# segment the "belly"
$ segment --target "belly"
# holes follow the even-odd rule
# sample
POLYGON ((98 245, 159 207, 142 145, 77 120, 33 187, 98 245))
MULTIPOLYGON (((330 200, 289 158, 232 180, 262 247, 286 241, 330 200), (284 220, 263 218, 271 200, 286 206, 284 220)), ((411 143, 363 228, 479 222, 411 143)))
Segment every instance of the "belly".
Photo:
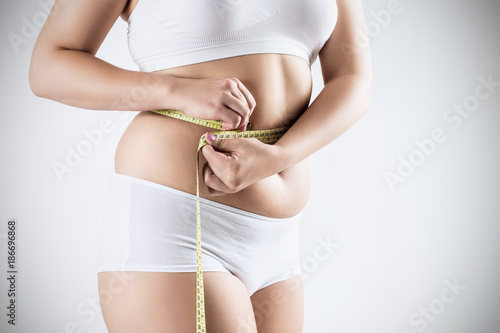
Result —
MULTIPOLYGON (((275 55, 248 55, 181 67, 164 71, 165 74, 194 78, 236 77, 249 89, 256 101, 256 107, 250 118, 253 130, 273 128, 292 125, 307 108, 311 94, 312 83, 310 69, 304 60, 293 56, 275 55)), ((118 144, 115 156, 115 172, 124 174, 154 182, 196 195, 196 154, 199 138, 212 129, 150 112, 140 112, 133 120, 125 131, 118 144)), ((259 181, 237 193, 220 196, 211 196, 208 192, 201 173, 201 167, 206 161, 200 152, 200 197, 269 217, 284 218, 293 216, 300 212, 306 204, 309 196, 309 172, 306 159, 277 174, 259 181)))

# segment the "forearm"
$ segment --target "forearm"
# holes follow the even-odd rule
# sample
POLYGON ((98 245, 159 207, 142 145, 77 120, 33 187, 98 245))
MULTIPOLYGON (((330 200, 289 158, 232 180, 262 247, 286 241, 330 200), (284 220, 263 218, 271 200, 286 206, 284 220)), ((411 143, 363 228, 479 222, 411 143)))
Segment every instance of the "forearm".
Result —
POLYGON ((34 53, 30 69, 30 85, 34 93, 38 96, 54 100, 69 105, 86 109, 138 111, 160 109, 165 103, 165 98, 170 94, 174 78, 162 75, 125 70, 112 65, 83 51, 61 49, 55 51, 34 53))
POLYGON ((368 111, 371 94, 371 79, 356 75, 343 75, 329 81, 315 100, 279 141, 275 145, 278 163, 279 172, 299 162, 333 141, 346 131, 368 111))

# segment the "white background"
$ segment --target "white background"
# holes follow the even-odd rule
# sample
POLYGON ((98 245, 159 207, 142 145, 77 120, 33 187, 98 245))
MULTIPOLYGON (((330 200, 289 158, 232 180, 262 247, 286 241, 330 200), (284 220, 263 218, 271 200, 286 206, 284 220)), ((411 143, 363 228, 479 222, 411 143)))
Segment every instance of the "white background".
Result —
MULTIPOLYGON (((369 113, 343 136, 311 157, 312 192, 301 226, 301 249, 305 279, 306 319, 304 332, 381 333, 494 333, 500 331, 500 218, 499 87, 457 126, 443 118, 455 104, 471 101, 481 76, 500 83, 499 2, 492 0, 400 0, 399 12, 383 23, 377 14, 389 7, 390 0, 364 1, 374 64, 373 100, 369 113), (391 190, 386 178, 387 172, 397 174, 401 160, 411 158, 420 164, 391 190), (423 155, 415 142, 430 139, 435 129, 441 129, 447 140, 436 144, 432 153, 423 155), (330 254, 321 246, 327 240, 338 245, 330 254), (466 290, 451 292, 445 281, 458 284, 466 290)), ((121 135, 135 113, 123 118, 119 112, 82 110, 38 98, 31 93, 27 79, 30 56, 38 31, 24 31, 25 43, 13 48, 8 38, 9 32, 22 36, 25 20, 36 23, 43 10, 38 1, 5 1, 0 4, 1 89, 0 116, 0 332, 106 332, 101 316, 90 304, 98 299, 95 269, 99 224, 109 177, 113 170, 114 150, 121 135), (7 324, 6 224, 11 217, 18 220, 18 246, 17 315, 15 328, 7 324), (81 131, 95 129, 105 117, 112 122, 113 128, 81 163, 59 181, 53 169, 54 162, 64 163, 69 148, 75 149, 85 138, 81 131)), ((125 23, 120 20, 114 27, 97 55, 118 66, 136 70, 128 54, 125 23)), ((316 95, 322 85, 317 62, 313 68, 316 95)))

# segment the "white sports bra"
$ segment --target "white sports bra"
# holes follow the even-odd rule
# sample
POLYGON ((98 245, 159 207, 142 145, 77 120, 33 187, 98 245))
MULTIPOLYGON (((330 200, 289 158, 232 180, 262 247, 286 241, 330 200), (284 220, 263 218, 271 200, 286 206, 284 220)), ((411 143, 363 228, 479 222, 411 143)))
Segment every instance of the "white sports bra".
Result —
POLYGON ((337 21, 337 8, 335 0, 140 0, 128 20, 128 43, 131 56, 142 72, 149 72, 219 59, 248 54, 271 53, 294 55, 303 58, 310 66, 314 63, 321 49, 332 33, 337 21))

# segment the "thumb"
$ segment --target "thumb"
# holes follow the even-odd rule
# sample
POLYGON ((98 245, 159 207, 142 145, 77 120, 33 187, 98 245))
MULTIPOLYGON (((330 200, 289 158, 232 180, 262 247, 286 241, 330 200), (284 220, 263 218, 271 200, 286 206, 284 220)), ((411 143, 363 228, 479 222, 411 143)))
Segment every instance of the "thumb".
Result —
POLYGON ((209 145, 213 147, 216 151, 229 153, 233 151, 235 147, 232 143, 236 143, 234 140, 230 139, 223 139, 215 137, 212 133, 208 132, 206 134, 206 138, 209 145))

